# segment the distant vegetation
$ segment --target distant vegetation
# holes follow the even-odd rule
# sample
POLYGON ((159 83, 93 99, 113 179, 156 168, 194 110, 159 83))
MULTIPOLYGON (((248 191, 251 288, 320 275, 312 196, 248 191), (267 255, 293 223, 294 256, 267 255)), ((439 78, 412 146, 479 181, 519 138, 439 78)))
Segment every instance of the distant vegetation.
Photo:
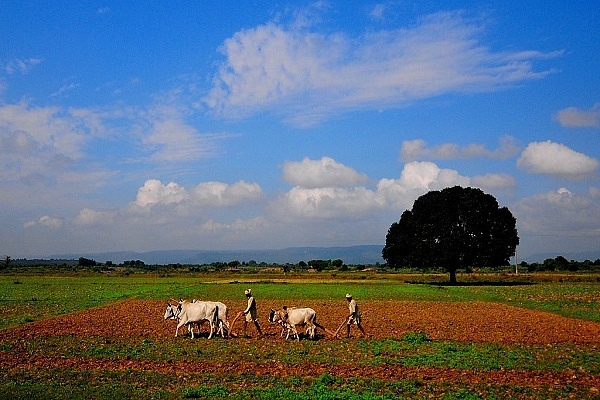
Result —
MULTIPOLYGON (((179 263, 165 264, 147 264, 141 260, 129 260, 118 263, 107 261, 103 263, 88 258, 70 259, 13 259, 7 256, 0 264, 0 270, 6 274, 50 273, 54 272, 71 273, 102 273, 135 274, 153 273, 157 274, 188 273, 216 273, 240 274, 266 272, 297 273, 323 272, 338 273, 364 271, 372 271, 376 273, 409 273, 420 274, 425 273, 436 274, 446 272, 443 268, 420 269, 402 268, 393 268, 385 263, 347 265, 343 260, 337 259, 300 261, 294 264, 288 263, 271 263, 254 261, 242 262, 235 260, 227 262, 215 262, 204 264, 183 264, 179 263)), ((508 273, 516 272, 521 273, 548 272, 577 272, 600 273, 600 258, 594 261, 588 260, 582 261, 568 260, 561 255, 554 258, 549 258, 542 262, 528 263, 524 261, 515 266, 509 265, 497 268, 484 268, 470 267, 465 270, 466 274, 475 273, 503 272, 508 273)))

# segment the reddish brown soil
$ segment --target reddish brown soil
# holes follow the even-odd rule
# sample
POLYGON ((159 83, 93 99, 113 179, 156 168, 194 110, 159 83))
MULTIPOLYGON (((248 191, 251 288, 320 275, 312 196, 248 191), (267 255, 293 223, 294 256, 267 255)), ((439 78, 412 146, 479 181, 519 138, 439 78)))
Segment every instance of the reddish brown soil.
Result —
MULTIPOLYGON (((553 314, 488 303, 451 303, 384 301, 359 302, 364 318, 364 326, 370 337, 377 339, 399 337, 408 332, 425 332, 430 339, 472 342, 492 342, 504 344, 543 344, 572 343, 600 348, 600 324, 557 316, 553 314)), ((536 388, 542 385, 564 385, 568 383, 583 385, 596 394, 600 384, 600 376, 579 371, 549 372, 503 371, 477 371, 430 368, 414 368, 384 365, 373 367, 344 365, 310 365, 310 368, 289 368, 278 362, 261 363, 243 362, 226 363, 185 361, 115 360, 80 358, 32 356, 17 350, 11 352, 0 352, 0 368, 43 368, 49 366, 79 369, 169 371, 180 373, 196 373, 205 372, 232 373, 251 371, 257 375, 304 376, 318 376, 325 372, 342 377, 376 377, 380 379, 415 379, 433 381, 511 384, 536 388)), ((159 301, 128 301, 29 324, 21 327, 0 332, 0 342, 24 343, 30 338, 48 335, 102 336, 108 338, 168 338, 174 336, 176 322, 163 319, 166 303, 159 301)), ((266 337, 259 339, 253 326, 247 328, 252 339, 233 338, 228 339, 267 348, 283 341, 279 336, 280 328, 267 322, 268 308, 278 308, 283 304, 259 300, 260 322, 266 337)), ((334 332, 347 314, 346 303, 342 302, 318 302, 309 305, 317 311, 319 323, 334 332)), ((244 308, 245 301, 229 302, 229 320, 233 320, 236 313, 244 308)), ((236 333, 241 333, 243 322, 239 319, 233 328, 236 333)), ((323 334, 319 340, 339 341, 323 334)), ((354 327, 352 333, 353 339, 361 336, 354 327)), ((173 340, 189 340, 189 338, 173 338, 173 340)))

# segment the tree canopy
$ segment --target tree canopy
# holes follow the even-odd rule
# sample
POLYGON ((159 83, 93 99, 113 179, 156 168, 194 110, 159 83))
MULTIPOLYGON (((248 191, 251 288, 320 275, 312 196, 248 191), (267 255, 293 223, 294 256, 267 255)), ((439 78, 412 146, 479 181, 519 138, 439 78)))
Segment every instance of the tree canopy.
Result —
POLYGON ((414 202, 412 210, 404 211, 399 221, 392 224, 388 231, 382 255, 390 267, 395 268, 407 267, 416 269, 443 268, 450 272, 450 283, 456 283, 456 271, 461 268, 474 267, 496 267, 507 265, 519 242, 516 227, 516 220, 507 207, 499 207, 497 201, 493 196, 475 188, 464 188, 457 186, 439 191, 431 191, 421 196, 414 202))

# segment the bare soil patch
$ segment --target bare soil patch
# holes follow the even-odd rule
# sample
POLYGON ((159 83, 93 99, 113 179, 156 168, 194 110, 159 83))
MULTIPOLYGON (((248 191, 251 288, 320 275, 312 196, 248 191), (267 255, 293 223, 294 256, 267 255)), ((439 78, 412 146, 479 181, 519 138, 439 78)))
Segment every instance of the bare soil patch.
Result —
MULTIPOLYGON (((580 344, 600 344, 600 323, 563 317, 548 313, 491 303, 402 302, 398 301, 370 301, 358 303, 363 317, 363 324, 369 336, 375 339, 399 337, 408 332, 423 332, 435 340, 450 340, 466 342, 481 342, 537 344, 571 343, 580 344)), ((0 341, 15 337, 24 338, 42 335, 57 335, 166 338, 174 336, 176 323, 171 320, 163 320, 166 302, 131 300, 37 322, 0 333, 0 341)), ((287 303, 288 307, 297 306, 309 306, 316 310, 320 324, 334 332, 347 314, 346 302, 326 302, 307 304, 297 304, 287 303)), ((260 324, 266 335, 265 340, 279 340, 280 327, 267 323, 269 308, 280 308, 284 304, 259 300, 260 324)), ((245 301, 228 302, 230 322, 236 313, 244 308, 245 301)), ((243 323, 241 318, 235 323, 234 332, 241 333, 243 323)), ((249 324, 248 335, 256 335, 254 327, 249 324)), ((359 336, 358 330, 352 328, 352 336, 359 336)), ((326 336, 324 340, 332 340, 326 336)))
MULTIPOLYGON (((600 344, 600 324, 562 317, 548 313, 489 303, 464 303, 377 301, 359 302, 364 318, 364 326, 371 339, 398 338, 408 332, 425 332, 430 339, 469 342, 492 342, 504 344, 545 344, 570 343, 595 346, 600 344)), ((425 381, 463 382, 505 384, 533 387, 570 383, 587 386, 593 391, 600 387, 600 376, 578 372, 474 371, 440 368, 417 368, 385 365, 373 367, 338 364, 334 365, 320 364, 292 369, 278 362, 256 363, 245 361, 227 363, 190 361, 117 360, 70 357, 50 357, 32 356, 16 345, 12 352, 0 352, 0 368, 46 368, 50 366, 57 368, 113 370, 127 369, 179 373, 239 373, 251 371, 256 375, 299 376, 318 376, 324 372, 342 377, 371 377, 385 380, 414 379, 425 381)), ((123 302, 28 324, 24 326, 0 332, 0 342, 26 343, 28 339, 39 336, 70 335, 83 337, 100 335, 107 338, 171 338, 175 340, 191 340, 187 338, 174 338, 176 321, 163 319, 166 302, 129 300, 123 302)), ((260 322, 266 337, 259 339, 253 325, 248 326, 249 339, 230 338, 242 345, 250 341, 254 347, 267 349, 284 341, 279 335, 280 328, 267 322, 269 308, 280 308, 283 304, 258 299, 260 322)), ((334 332, 348 313, 344 300, 337 302, 326 301, 309 304, 286 303, 290 306, 310 306, 316 310, 319 322, 334 332)), ((245 305, 244 301, 228 302, 230 321, 245 305)), ((239 334, 244 323, 240 319, 233 330, 239 334)), ((337 341, 321 333, 321 341, 337 341)), ((358 330, 353 327, 352 338, 360 338, 358 330)))

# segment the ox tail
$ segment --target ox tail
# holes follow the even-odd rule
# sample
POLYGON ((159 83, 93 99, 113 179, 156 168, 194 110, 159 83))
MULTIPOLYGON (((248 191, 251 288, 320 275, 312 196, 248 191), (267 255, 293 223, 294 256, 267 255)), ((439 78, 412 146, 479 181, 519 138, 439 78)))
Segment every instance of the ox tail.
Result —
POLYGON ((320 324, 315 320, 313 320, 313 324, 319 328, 325 331, 328 330, 325 327, 320 324))
POLYGON ((219 308, 218 305, 215 305, 215 307, 213 311, 213 313, 211 317, 211 323, 215 325, 218 325, 219 320, 218 313, 219 308))
POLYGON ((228 317, 228 308, 225 308, 225 313, 224 318, 225 316, 224 327, 224 333, 223 331, 224 336, 228 337, 230 333, 230 325, 228 317))
POLYGON ((324 327, 317 322, 317 316, 315 312, 310 318, 310 322, 317 327, 323 330, 327 330, 324 327))
POLYGON ((317 327, 321 329, 331 336, 334 337, 336 334, 330 330, 326 328, 320 324, 316 321, 316 315, 315 318, 313 320, 314 325, 317 327))
POLYGON ((213 335, 215 327, 218 325, 218 307, 219 306, 215 305, 211 315, 210 316, 209 324, 210 326, 210 332, 208 338, 209 339, 211 339, 213 335))

